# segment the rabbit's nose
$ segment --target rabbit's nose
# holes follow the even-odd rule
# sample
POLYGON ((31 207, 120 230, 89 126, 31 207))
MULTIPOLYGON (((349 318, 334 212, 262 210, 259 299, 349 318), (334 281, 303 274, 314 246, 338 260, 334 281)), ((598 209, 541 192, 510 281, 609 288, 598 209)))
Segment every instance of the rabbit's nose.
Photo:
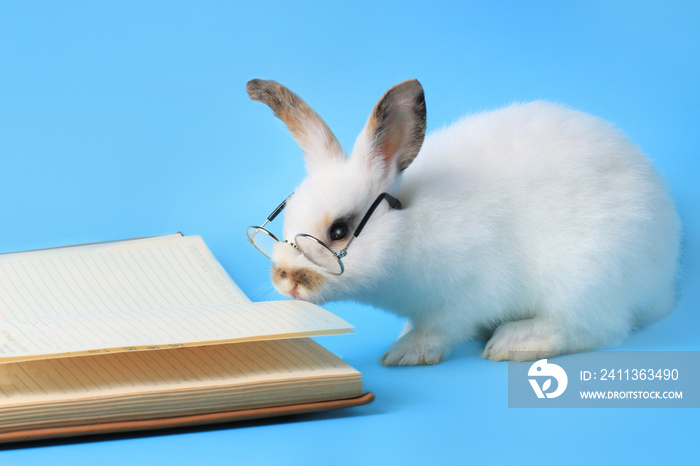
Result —
POLYGON ((320 274, 312 270, 304 268, 292 270, 290 274, 291 280, 293 284, 298 285, 311 291, 317 290, 322 284, 324 279, 320 274))
POLYGON ((322 275, 312 270, 305 268, 297 268, 276 264, 272 270, 272 277, 273 281, 284 293, 293 297, 297 297, 302 290, 315 291, 319 289, 323 283, 324 279, 322 275))

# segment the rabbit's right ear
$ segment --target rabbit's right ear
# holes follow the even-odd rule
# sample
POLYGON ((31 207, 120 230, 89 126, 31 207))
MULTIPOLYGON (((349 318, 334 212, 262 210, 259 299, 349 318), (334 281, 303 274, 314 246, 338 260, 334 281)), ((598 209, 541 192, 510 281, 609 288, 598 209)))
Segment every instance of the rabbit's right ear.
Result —
POLYGON ((398 84, 388 90, 377 103, 356 143, 353 153, 359 152, 361 157, 367 157, 371 164, 380 166, 386 176, 392 178, 409 166, 419 152, 425 136, 426 126, 426 109, 423 88, 417 80, 413 79, 398 84))
POLYGON ((307 171, 310 172, 327 161, 335 159, 344 159, 345 155, 340 144, 330 129, 315 111, 301 98, 284 86, 276 82, 258 79, 253 79, 246 84, 247 92, 251 99, 265 103, 273 110, 275 115, 285 123, 296 141, 304 153, 307 171))

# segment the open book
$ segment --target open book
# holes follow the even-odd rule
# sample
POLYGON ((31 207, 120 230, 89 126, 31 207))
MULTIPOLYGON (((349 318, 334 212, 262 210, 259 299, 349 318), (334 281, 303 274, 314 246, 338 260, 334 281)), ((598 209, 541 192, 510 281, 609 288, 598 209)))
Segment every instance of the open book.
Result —
POLYGON ((0 442, 117 431, 200 424, 304 412, 363 404, 372 400, 372 395, 364 392, 360 373, 308 337, 351 332, 349 324, 324 309, 303 301, 251 302, 229 277, 199 236, 174 235, 0 255, 0 442))

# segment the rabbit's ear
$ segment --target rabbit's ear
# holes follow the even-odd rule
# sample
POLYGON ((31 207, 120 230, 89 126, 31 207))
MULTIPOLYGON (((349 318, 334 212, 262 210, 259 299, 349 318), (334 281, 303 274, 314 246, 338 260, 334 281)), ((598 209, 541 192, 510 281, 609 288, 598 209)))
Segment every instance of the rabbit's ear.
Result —
POLYGON ((420 83, 415 79, 402 82, 388 90, 376 104, 362 133, 358 139, 359 146, 365 146, 367 156, 379 160, 387 173, 399 173, 409 166, 419 152, 424 139, 426 128, 426 109, 423 89, 420 83))
POLYGON ((246 84, 247 92, 251 99, 265 103, 273 110, 275 115, 286 124, 289 130, 304 153, 307 169, 309 171, 329 160, 336 159, 343 159, 345 155, 340 144, 330 129, 315 111, 297 95, 284 86, 276 82, 258 79, 253 79, 246 84))

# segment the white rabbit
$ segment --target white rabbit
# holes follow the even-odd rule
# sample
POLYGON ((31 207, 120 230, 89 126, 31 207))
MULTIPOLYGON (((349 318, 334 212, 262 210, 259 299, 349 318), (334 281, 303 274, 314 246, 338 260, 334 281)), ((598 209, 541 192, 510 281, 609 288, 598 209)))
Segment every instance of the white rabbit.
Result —
POLYGON ((337 300, 352 300, 382 308, 408 319, 405 331, 380 360, 385 365, 437 364, 460 342, 491 334, 482 356, 494 360, 533 360, 565 353, 591 350, 618 344, 632 329, 659 319, 673 309, 680 244, 680 220, 662 179, 646 156, 612 126, 592 116, 539 100, 467 117, 424 138, 426 123, 423 88, 417 80, 405 81, 388 90, 374 108, 349 158, 322 119, 301 99, 279 83, 255 79, 246 85, 250 98, 266 103, 285 122, 304 153, 308 176, 287 200, 283 234, 287 241, 274 244, 272 278, 275 288, 285 295, 319 303, 337 300), (314 253, 302 245, 298 234, 312 235, 336 251, 343 251, 344 274, 334 274, 314 261, 314 253), (382 201, 357 237, 351 235, 375 199, 384 191, 399 199, 402 209, 382 201))

